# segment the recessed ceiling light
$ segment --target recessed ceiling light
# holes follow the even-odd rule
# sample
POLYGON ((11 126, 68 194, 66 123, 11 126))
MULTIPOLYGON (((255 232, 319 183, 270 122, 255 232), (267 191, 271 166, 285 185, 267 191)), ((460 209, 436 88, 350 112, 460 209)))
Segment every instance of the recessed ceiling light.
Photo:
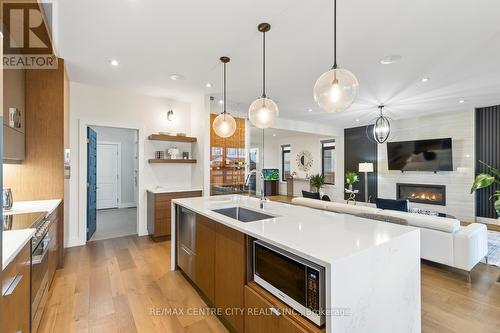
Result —
POLYGON ((182 80, 184 77, 182 75, 178 74, 172 74, 168 77, 172 80, 175 81, 182 80))
POLYGON ((114 59, 110 59, 109 61, 110 65, 114 67, 118 67, 119 65, 119 64, 118 60, 114 59))
POLYGON ((312 108, 307 108, 309 109, 306 111, 311 112, 314 110, 312 108))
POLYGON ((354 121, 358 122, 361 120, 357 119, 354 121))
POLYGON ((424 83, 429 81, 431 79, 429 77, 425 77, 421 79, 422 80, 420 81, 424 83))
POLYGON ((222 104, 220 105, 224 104, 224 102, 221 98, 221 100, 219 100, 219 104, 222 104))
POLYGON ((276 137, 276 135, 277 134, 273 133, 273 137, 276 137))
POLYGON ((211 83, 207 83, 204 85, 208 88, 211 88, 212 86, 212 84, 211 83))
POLYGON ((458 101, 460 104, 466 103, 465 102, 465 100, 463 98, 458 101))
POLYGON ((401 55, 394 54, 396 55, 390 55, 385 57, 380 60, 380 63, 386 65, 394 63, 399 61, 402 59, 401 55))

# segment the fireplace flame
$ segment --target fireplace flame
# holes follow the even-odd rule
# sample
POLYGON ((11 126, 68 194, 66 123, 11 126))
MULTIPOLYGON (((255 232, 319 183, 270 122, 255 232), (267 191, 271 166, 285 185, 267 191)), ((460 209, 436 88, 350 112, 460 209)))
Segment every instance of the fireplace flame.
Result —
POLYGON ((437 194, 418 193, 412 192, 411 194, 410 192, 409 198, 413 199, 417 199, 431 201, 437 201, 438 199, 436 195, 437 194))

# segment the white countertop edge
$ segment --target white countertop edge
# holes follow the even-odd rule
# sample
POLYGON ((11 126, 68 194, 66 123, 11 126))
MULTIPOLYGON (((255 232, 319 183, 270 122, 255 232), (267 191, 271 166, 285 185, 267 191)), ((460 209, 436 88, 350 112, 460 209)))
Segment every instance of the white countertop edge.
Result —
POLYGON ((2 250, 2 270, 4 270, 14 259, 20 252, 23 248, 31 239, 37 230, 32 228, 31 229, 27 229, 8 231, 3 231, 2 250))
POLYGON ((59 205, 62 201, 62 199, 54 199, 52 200, 47 200, 25 201, 15 201, 11 210, 5 211, 4 209, 4 215, 12 215, 29 213, 42 212, 47 212, 47 215, 50 215, 59 205))
POLYGON ((167 193, 186 192, 203 191, 203 189, 194 187, 195 188, 187 187, 175 187, 167 188, 160 187, 156 188, 148 188, 147 191, 148 192, 156 194, 167 193))

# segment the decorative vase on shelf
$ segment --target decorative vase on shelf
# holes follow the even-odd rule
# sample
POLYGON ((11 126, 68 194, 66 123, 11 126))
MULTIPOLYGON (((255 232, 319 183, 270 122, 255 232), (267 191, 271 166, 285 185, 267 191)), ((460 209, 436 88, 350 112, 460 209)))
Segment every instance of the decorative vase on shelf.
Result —
POLYGON ((171 159, 177 159, 178 154, 179 156, 179 151, 175 146, 174 148, 170 148, 167 150, 168 154, 171 159))
POLYGON ((348 187, 349 191, 352 191, 353 190, 353 186, 351 183, 348 187))

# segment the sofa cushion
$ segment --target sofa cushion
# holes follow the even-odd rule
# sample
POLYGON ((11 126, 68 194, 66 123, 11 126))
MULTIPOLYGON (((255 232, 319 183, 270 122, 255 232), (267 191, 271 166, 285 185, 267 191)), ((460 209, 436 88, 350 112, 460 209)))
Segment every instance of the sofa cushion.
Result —
POLYGON ((376 214, 380 212, 382 212, 382 210, 377 208, 367 206, 357 205, 352 205, 343 203, 333 202, 325 202, 325 209, 335 212, 339 213, 355 215, 359 213, 369 213, 376 214))
POLYGON ((399 211, 408 212, 408 200, 400 200, 388 199, 376 198, 376 207, 381 209, 388 210, 392 210, 399 211))
POLYGON ((408 225, 424 228, 431 229, 451 233, 457 232, 460 228, 460 221, 455 219, 414 213, 394 211, 390 210, 384 210, 383 213, 384 215, 393 216, 397 217, 402 218, 408 221, 408 225))
POLYGON ((320 196, 319 192, 311 192, 302 190, 302 194, 304 198, 308 198, 313 199, 320 200, 320 196))
POLYGON ((308 207, 312 208, 325 210, 325 205, 327 202, 319 200, 307 198, 299 197, 297 197, 292 199, 291 203, 297 205, 308 207))

